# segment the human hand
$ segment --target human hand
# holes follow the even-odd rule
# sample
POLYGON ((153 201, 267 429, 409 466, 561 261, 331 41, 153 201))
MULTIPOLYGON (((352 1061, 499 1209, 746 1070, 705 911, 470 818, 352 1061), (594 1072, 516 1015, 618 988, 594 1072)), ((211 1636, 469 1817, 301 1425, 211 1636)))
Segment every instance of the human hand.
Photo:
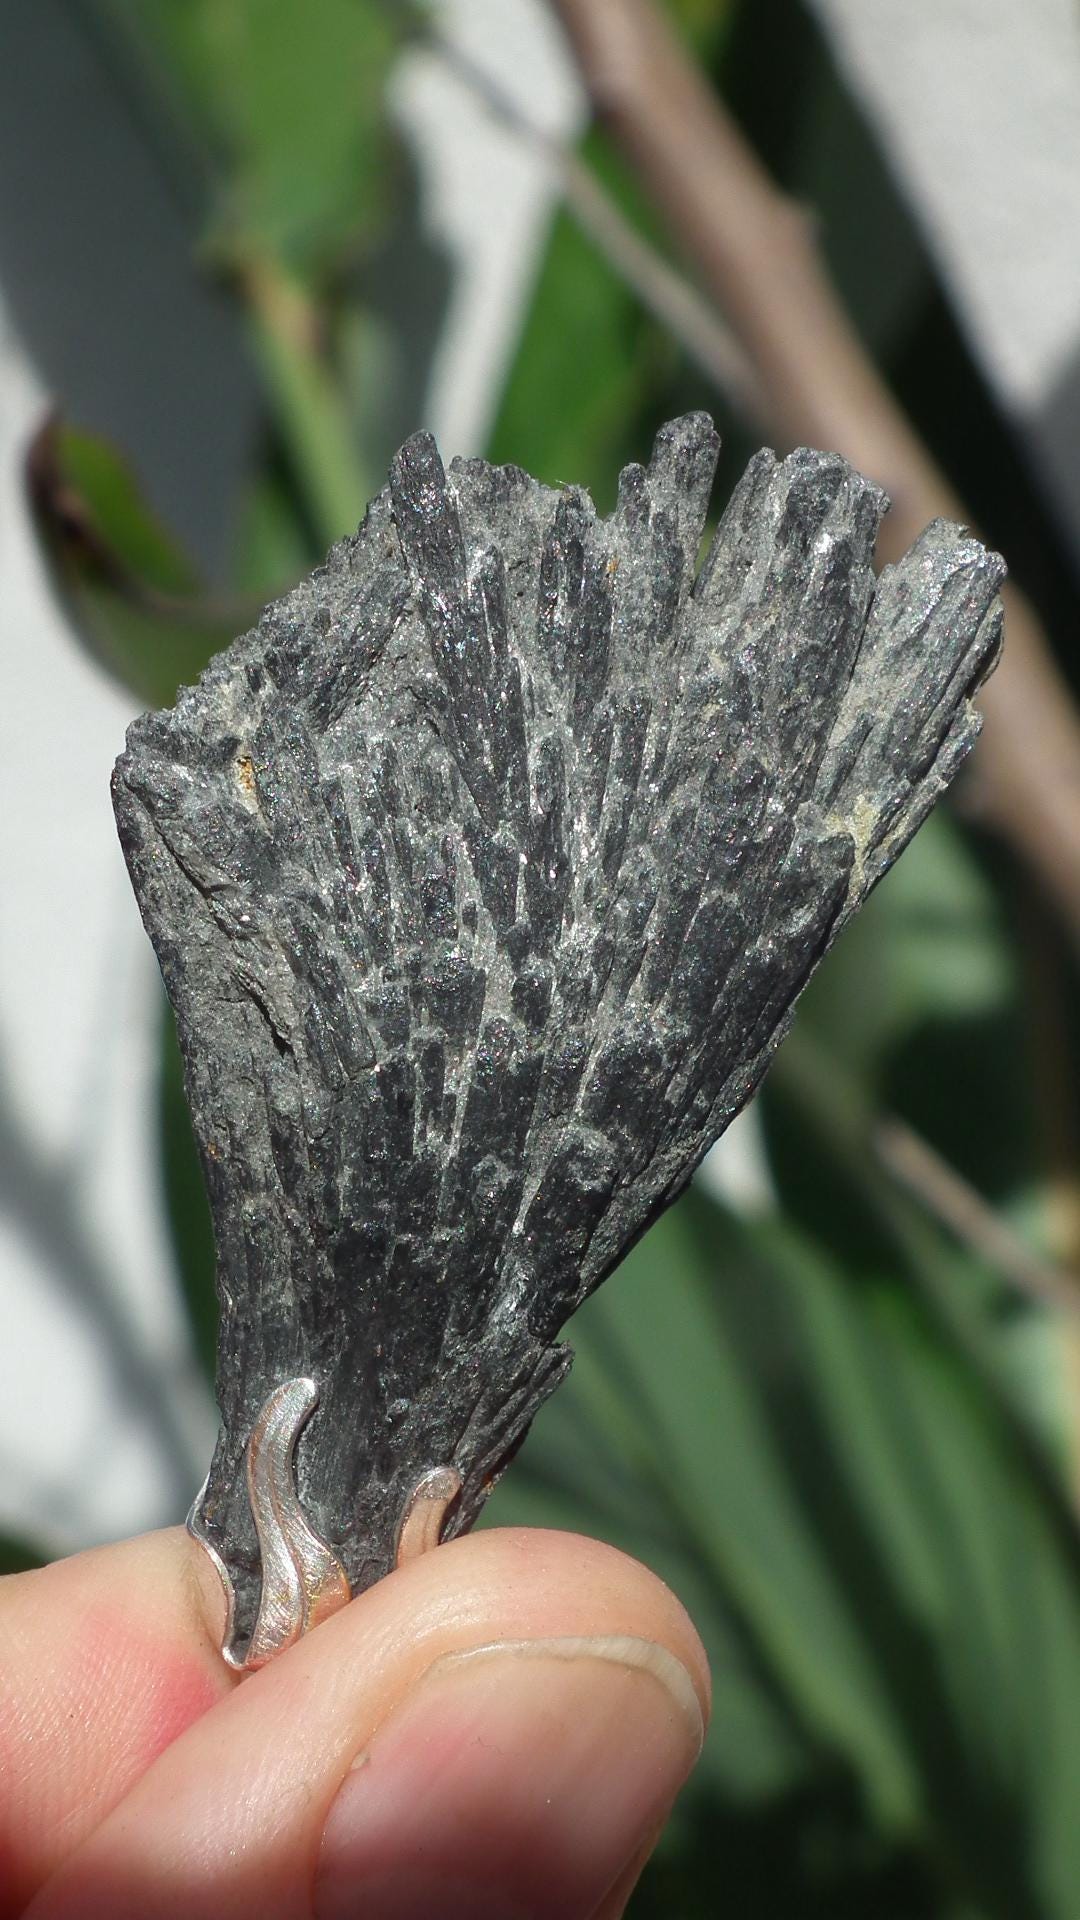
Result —
POLYGON ((222 1600, 204 1554, 174 1528, 0 1581, 0 1920, 345 1920, 616 1920, 699 1750, 709 1691, 704 1653, 683 1608, 652 1574, 614 1550, 566 1533, 486 1531, 409 1562, 257 1673, 238 1682, 216 1651, 222 1600))

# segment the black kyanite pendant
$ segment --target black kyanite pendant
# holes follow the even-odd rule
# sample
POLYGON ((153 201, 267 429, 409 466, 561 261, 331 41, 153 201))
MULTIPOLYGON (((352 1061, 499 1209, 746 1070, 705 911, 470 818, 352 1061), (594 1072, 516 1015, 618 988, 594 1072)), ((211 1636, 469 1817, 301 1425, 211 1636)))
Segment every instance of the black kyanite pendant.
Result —
POLYGON ((119 835, 176 1014, 219 1250, 221 1437, 192 1521, 236 1597, 228 1648, 252 1665, 430 1539, 466 1530, 571 1359, 557 1332, 669 1201, 756 1088, 815 964, 948 785, 979 729, 970 700, 999 650, 1001 561, 953 526, 935 522, 898 566, 871 572, 884 496, 835 455, 755 456, 697 568, 718 443, 710 419, 694 414, 661 430, 648 468, 628 467, 607 521, 580 489, 542 487, 519 469, 456 460, 446 474, 429 435, 408 442, 358 533, 219 657, 173 709, 135 722, 113 780, 119 835))

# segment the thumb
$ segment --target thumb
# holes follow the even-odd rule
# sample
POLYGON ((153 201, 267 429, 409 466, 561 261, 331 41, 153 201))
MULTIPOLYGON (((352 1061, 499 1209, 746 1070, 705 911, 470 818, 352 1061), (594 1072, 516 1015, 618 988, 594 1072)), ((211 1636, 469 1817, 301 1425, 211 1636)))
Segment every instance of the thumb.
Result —
POLYGON ((639 1869, 701 1744, 702 1714, 687 1671, 663 1646, 634 1636, 609 1634, 506 1641, 440 1659, 361 1754, 340 1789, 323 1832, 315 1903, 318 1920, 353 1920, 356 1913, 405 1920, 436 1914, 478 1920, 507 1920, 509 1916, 589 1917, 632 1861, 639 1869))
POLYGON ((701 1646, 679 1602, 650 1573, 613 1550, 569 1535, 508 1531, 455 1542, 404 1566, 224 1698, 171 1745, 33 1902, 32 1920, 180 1920, 235 1920, 257 1911, 266 1920, 420 1920, 555 1920, 616 1916, 700 1748, 708 1686, 701 1646))

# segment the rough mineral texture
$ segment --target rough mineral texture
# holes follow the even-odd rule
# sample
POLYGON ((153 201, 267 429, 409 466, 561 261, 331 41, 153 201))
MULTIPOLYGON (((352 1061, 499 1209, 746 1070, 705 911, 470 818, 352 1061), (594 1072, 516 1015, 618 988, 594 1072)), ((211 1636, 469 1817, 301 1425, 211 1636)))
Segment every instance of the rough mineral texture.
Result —
POLYGON ((465 1483, 448 1531, 465 1529, 571 1359, 557 1330, 669 1201, 758 1084, 811 970, 953 777, 979 726, 969 700, 999 648, 1001 561, 953 526, 934 523, 900 564, 875 579, 870 562, 885 498, 838 457, 808 451, 753 459, 697 571, 718 442, 708 417, 693 414, 662 429, 649 466, 624 471, 613 516, 599 520, 587 495, 471 460, 444 469, 430 436, 409 441, 358 533, 219 658, 172 710, 136 721, 114 775, 116 816, 135 887, 175 1010, 217 1237, 221 1307, 219 1398, 223 1425, 199 1519, 235 1580, 240 1638, 258 1601, 259 1561, 244 1479, 244 1447, 258 1408, 279 1381, 310 1373, 322 1397, 297 1450, 298 1493, 357 1588, 387 1572, 405 1497, 426 1467, 455 1464, 465 1483))

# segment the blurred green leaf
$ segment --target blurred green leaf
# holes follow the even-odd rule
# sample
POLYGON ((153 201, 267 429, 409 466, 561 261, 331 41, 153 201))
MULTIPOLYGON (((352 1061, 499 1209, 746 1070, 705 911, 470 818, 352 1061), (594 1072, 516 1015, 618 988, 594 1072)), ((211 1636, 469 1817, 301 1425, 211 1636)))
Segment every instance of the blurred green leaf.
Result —
POLYGON ((336 541, 356 528, 375 489, 361 459, 358 437, 353 432, 343 385, 320 340, 320 315, 300 284, 282 271, 269 257, 251 256, 244 265, 243 286, 251 314, 254 341, 275 415, 276 426, 291 459, 299 489, 307 507, 320 556, 336 541))
POLYGON ((633 1253, 610 1292, 591 1301, 573 1327, 583 1367, 537 1424, 537 1435, 495 1501, 498 1519, 529 1518, 595 1530, 658 1567, 699 1614, 721 1684, 720 1704, 708 1739, 707 1776, 731 1799, 761 1805, 828 1764, 855 1781, 871 1826, 894 1848, 917 1848, 947 1892, 976 1912, 1008 1916, 1029 1910, 1021 1834, 1034 1826, 1047 1885, 1080 1875, 1080 1830, 1039 1783, 1045 1768, 1036 1731, 1045 1713, 1063 1778, 1080 1782, 1080 1544, 1072 1515, 947 1323, 899 1277, 848 1275, 804 1234, 780 1222, 741 1223, 695 1193, 633 1253), (1016 1654, 1031 1636, 1032 1579, 1052 1619, 1036 1667, 1016 1654), (622 1482, 613 1500, 603 1489, 613 1473, 622 1482))
POLYGON ((392 60, 415 25, 413 10, 373 0, 313 0, 300 11, 278 0, 169 0, 151 9, 141 0, 97 0, 133 52, 149 120, 184 128, 184 153, 209 202, 202 258, 227 282, 246 310, 274 424, 305 506, 315 559, 358 524, 379 477, 362 453, 378 437, 350 406, 356 331, 367 315, 363 274, 374 275, 411 175, 399 158, 385 103, 392 60))
POLYGON ((975 1910, 951 1900, 915 1849, 893 1845, 869 1829, 852 1784, 820 1759, 816 1776, 805 1785, 758 1805, 735 1804, 688 1788, 678 1802, 671 1845, 663 1843, 650 1861, 627 1910, 633 1920, 715 1920, 728 1900, 742 1920, 879 1920, 976 1920, 975 1910))
POLYGON ((0 1535, 0 1575, 13 1574, 31 1570, 46 1564, 49 1556, 23 1539, 7 1535, 0 1535))
POLYGON ((488 455, 493 461, 517 463, 554 486, 571 482, 589 487, 600 506, 610 505, 618 467, 642 452, 635 433, 635 420, 655 381, 656 362, 671 357, 656 328, 569 216, 562 211, 556 216, 541 277, 491 438, 488 455))
POLYGON ((727 42, 739 10, 737 0, 668 0, 670 10, 696 56, 709 70, 720 55, 727 42))
POLYGON ((148 591, 179 597, 194 597, 200 585, 191 563, 149 508, 128 465, 110 442, 55 418, 42 429, 29 458, 43 504, 52 507, 58 521, 66 508, 71 533, 80 528, 86 547, 96 547, 103 572, 111 563, 117 571, 122 567, 148 591))
POLYGON ((920 1021, 980 1018, 995 1015, 1015 999, 1018 987, 1016 962, 1001 909, 960 828, 944 809, 930 819, 839 940, 800 1001, 799 1017, 837 1057, 871 1073, 886 1048, 902 1043, 920 1021))
POLYGON ((976 1371, 985 1391, 1002 1400, 1017 1423, 1034 1438, 1037 1429, 1029 1408, 1015 1396, 1013 1375, 1003 1362, 1000 1343, 1003 1309, 1012 1296, 1008 1284, 946 1235, 924 1209, 886 1173, 874 1150, 875 1106, 862 1081, 825 1048, 809 1028, 796 1022, 772 1069, 759 1100, 774 1177, 785 1216, 834 1252, 854 1281, 865 1281, 890 1272, 918 1291, 976 1371))
POLYGON ((35 525, 75 633, 90 653, 121 683, 152 707, 172 704, 179 686, 193 682, 216 652, 248 624, 255 609, 214 603, 200 596, 194 568, 144 501, 124 460, 108 442, 53 418, 37 433, 27 456, 27 481, 35 525))
POLYGON ((760 1310, 745 1272, 753 1244, 727 1217, 709 1208, 707 1240, 700 1233, 701 1206, 695 1198, 655 1229, 652 1261, 632 1256, 618 1298, 600 1295, 594 1310, 623 1365, 661 1454, 668 1493, 713 1574, 752 1634, 776 1685, 791 1703, 795 1723, 845 1757, 858 1770, 883 1821, 899 1831, 915 1822, 918 1788, 890 1705, 843 1587, 834 1582, 805 1507, 792 1487, 759 1371, 749 1367, 734 1332, 758 1339, 753 1317, 760 1310))
POLYGON ((316 549, 292 488, 281 471, 268 465, 255 474, 240 505, 233 561, 233 572, 239 592, 255 601, 265 601, 296 581, 323 557, 316 549))
POLYGON ((385 114, 385 81, 404 29, 391 10, 370 0, 308 0, 302 10, 276 0, 164 0, 150 8, 140 0, 114 0, 113 10, 159 64, 161 78, 180 90, 191 126, 215 159, 218 178, 213 240, 218 249, 265 252, 299 273, 324 273, 347 249, 376 237, 392 203, 385 114))

